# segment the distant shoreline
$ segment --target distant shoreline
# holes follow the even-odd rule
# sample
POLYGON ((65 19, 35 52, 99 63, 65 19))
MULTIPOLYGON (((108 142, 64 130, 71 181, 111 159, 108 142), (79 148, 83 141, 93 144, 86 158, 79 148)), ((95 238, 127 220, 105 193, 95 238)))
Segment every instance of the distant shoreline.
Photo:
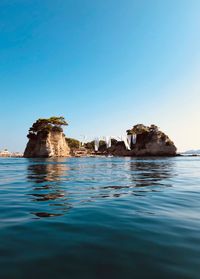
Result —
MULTIPOLYGON (((159 156, 148 155, 144 156, 118 156, 112 155, 112 156, 104 154, 96 154, 90 155, 76 156, 72 156, 74 155, 67 157, 34 157, 29 159, 48 159, 65 158, 87 158, 104 157, 121 157, 119 158, 127 157, 138 158, 157 157, 200 157, 200 154, 186 154, 180 153, 173 156, 166 156, 168 155, 162 156, 161 155, 159 156)), ((2 156, 0 154, 0 158, 26 158, 22 155, 18 155, 2 156)))

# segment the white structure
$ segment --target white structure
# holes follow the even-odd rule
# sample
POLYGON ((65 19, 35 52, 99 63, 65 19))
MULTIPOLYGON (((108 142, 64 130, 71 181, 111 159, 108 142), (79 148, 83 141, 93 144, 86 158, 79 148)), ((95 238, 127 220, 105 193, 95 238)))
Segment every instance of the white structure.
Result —
POLYGON ((4 151, 0 151, 0 157, 11 157, 11 153, 6 149, 2 150, 4 151))

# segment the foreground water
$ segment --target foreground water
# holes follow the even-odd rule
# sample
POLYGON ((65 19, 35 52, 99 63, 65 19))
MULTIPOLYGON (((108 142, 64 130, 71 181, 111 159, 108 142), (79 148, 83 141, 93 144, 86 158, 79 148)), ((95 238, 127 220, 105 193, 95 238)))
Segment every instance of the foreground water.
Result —
POLYGON ((170 278, 182 279, 187 278, 200 279, 200 158, 190 157, 177 157, 175 158, 150 158, 144 159, 122 158, 74 158, 58 160, 20 159, 0 159, 0 278, 4 279, 51 278, 144 278, 170 278))

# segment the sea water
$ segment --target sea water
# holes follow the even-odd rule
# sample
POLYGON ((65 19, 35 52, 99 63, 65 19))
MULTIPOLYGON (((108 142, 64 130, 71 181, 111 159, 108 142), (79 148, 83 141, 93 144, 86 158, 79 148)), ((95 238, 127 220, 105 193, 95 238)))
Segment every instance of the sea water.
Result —
POLYGON ((96 158, 42 159, 0 158, 0 279, 57 278, 79 278, 83 279, 108 278, 118 278, 187 279, 200 279, 200 157, 150 158, 121 158, 117 157, 107 158, 96 158))

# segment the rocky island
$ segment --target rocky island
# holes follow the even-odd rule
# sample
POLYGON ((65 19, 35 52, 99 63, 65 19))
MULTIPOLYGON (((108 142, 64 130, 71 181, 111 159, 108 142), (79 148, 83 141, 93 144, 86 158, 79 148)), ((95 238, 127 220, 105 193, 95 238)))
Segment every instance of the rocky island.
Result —
POLYGON ((112 155, 123 156, 175 156, 176 154, 177 149, 173 142, 166 134, 159 130, 159 129, 156 125, 146 126, 142 124, 138 124, 134 126, 133 125, 132 129, 127 130, 127 135, 131 135, 130 136, 134 135, 135 137, 135 143, 131 142, 130 146, 130 150, 127 150, 123 142, 117 142, 113 145, 112 146, 109 151, 112 155))
POLYGON ((124 141, 118 141, 112 138, 110 147, 107 146, 105 141, 99 141, 99 148, 98 152, 95 152, 95 141, 85 143, 82 147, 79 141, 71 138, 66 138, 63 132, 62 126, 68 125, 64 118, 65 117, 51 117, 47 119, 38 119, 31 127, 27 136, 29 139, 23 156, 27 158, 36 157, 67 157, 74 156, 79 157, 99 155, 128 156, 176 156, 176 147, 167 135, 161 131, 159 129, 156 125, 146 126, 142 124, 137 124, 127 131, 127 136, 130 140, 128 150, 124 141), (134 141, 131 139, 134 138, 134 141))
POLYGON ((70 157, 70 149, 66 141, 65 136, 63 132, 62 126, 68 125, 64 118, 65 117, 52 117, 47 119, 38 119, 32 126, 29 130, 29 132, 27 136, 29 140, 27 144, 26 148, 24 152, 24 157, 28 158, 39 157, 37 158, 44 157, 70 157))

